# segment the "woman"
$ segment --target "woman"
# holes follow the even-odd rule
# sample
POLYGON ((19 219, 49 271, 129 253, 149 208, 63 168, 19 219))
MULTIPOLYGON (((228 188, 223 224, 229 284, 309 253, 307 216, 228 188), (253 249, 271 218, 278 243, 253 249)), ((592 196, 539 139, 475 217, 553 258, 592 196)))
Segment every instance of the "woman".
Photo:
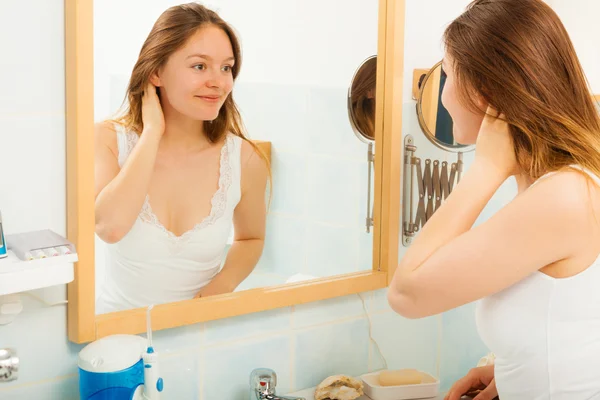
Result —
POLYGON ((475 399, 532 400, 550 399, 557 400, 600 399, 600 199, 600 119, 569 36, 556 14, 542 0, 476 0, 446 30, 444 67, 448 74, 442 100, 454 120, 456 140, 461 143, 476 143, 475 161, 446 202, 434 215, 408 250, 395 272, 388 295, 389 303, 395 311, 409 318, 418 318, 440 313, 480 299, 477 310, 477 325, 482 339, 496 356, 495 365, 474 370, 452 387, 446 398, 455 400, 468 391, 484 389, 475 399), (514 200, 486 222, 472 229, 473 223, 501 184, 512 175, 516 178, 519 193, 514 200))
POLYGON ((133 70, 127 92, 128 108, 119 119, 98 124, 95 134, 96 233, 108 246, 106 281, 97 302, 97 312, 101 313, 230 292, 249 275, 257 263, 263 248, 265 233, 265 188, 269 172, 266 160, 243 135, 240 115, 231 95, 234 81, 240 70, 241 57, 239 42, 230 26, 215 13, 195 2, 170 8, 160 16, 145 42, 133 70), (235 231, 234 242, 221 269, 222 259, 232 223, 235 231))

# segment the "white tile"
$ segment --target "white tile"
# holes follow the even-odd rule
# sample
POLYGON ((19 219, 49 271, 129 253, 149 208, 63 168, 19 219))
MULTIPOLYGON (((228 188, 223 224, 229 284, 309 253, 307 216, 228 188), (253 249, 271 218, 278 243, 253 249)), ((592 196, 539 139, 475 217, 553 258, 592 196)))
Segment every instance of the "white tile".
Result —
MULTIPOLYGON (((64 113, 65 107, 65 89, 64 10, 64 0, 34 0, 32 1, 3 1, 0 16, 0 36, 11 40, 3 40, 3 52, 0 72, 3 76, 0 97, 0 115, 15 113, 30 114, 43 112, 64 113)), ((8 146, 4 142, 3 147, 8 146)))
POLYGON ((300 155, 295 153, 280 151, 272 151, 272 165, 273 185, 271 211, 292 214, 299 217, 305 217, 306 211, 306 193, 308 188, 306 155, 300 155))
POLYGON ((442 315, 442 332, 441 355, 441 372, 442 387, 447 389, 457 380, 463 376, 472 368, 476 366, 480 358, 486 355, 489 351, 480 338, 478 334, 475 322, 475 304, 472 303, 456 309, 447 312, 442 315))
POLYGON ((258 112, 256 102, 260 88, 260 84, 251 82, 243 82, 237 81, 231 94, 239 110, 248 135, 251 139, 262 140, 267 140, 261 128, 261 122, 265 116, 258 112))
MULTIPOLYGON (((313 326, 354 317, 360 317, 365 313, 361 299, 358 295, 351 295, 341 297, 303 304, 294 306, 293 317, 293 328, 296 329, 313 326)), ((360 294, 364 297, 366 294, 360 294)))
POLYGON ((368 324, 366 318, 361 318, 340 323, 325 325, 303 330, 296 333, 294 378, 295 388, 306 388, 315 386, 331 375, 343 374, 355 376, 365 373, 368 369, 368 324))
POLYGON ((200 398, 199 390, 200 368, 199 370, 200 356, 200 352, 196 350, 190 352, 175 354, 167 356, 161 356, 160 361, 160 374, 164 382, 164 390, 160 396, 165 399, 175 399, 196 400, 200 398))
POLYGON ((66 176, 65 123, 63 117, 32 117, 23 118, 0 118, 0 129, 3 142, 0 148, 0 170, 4 172, 2 176, 2 186, 12 189, 0 191, 0 208, 2 212, 3 226, 6 234, 25 231, 50 228, 61 234, 66 234, 66 176))
POLYGON ((203 391, 203 399, 210 400, 214 399, 245 400, 249 399, 249 380, 251 372, 256 368, 268 368, 274 370, 277 375, 277 393, 290 393, 291 371, 290 351, 291 347, 290 337, 286 335, 279 335, 223 346, 209 347, 204 351, 201 384, 203 391))
POLYGON ((387 361, 384 357, 382 350, 378 347, 378 343, 374 341, 370 341, 369 346, 369 372, 371 372, 386 369, 386 365, 385 362, 387 361))
POLYGON ((415 320, 406 319, 393 312, 375 313, 371 317, 373 325, 373 337, 378 344, 387 362, 389 369, 414 368, 419 369, 434 375, 437 373, 438 342, 438 322, 437 317, 433 317, 415 320))
POLYGON ((271 272, 287 276, 289 276, 303 271, 305 266, 306 248, 306 221, 301 219, 276 213, 272 213, 268 216, 266 229, 265 246, 261 258, 256 268, 262 272, 271 272))
POLYGON ((373 270, 373 227, 370 233, 367 233, 366 230, 359 230, 359 255, 358 262, 359 260, 358 270, 373 270))
POLYGON ((289 307, 276 309, 229 318, 211 321, 205 323, 205 345, 209 346, 218 343, 259 336, 267 336, 274 333, 288 330, 291 326, 291 311, 289 307))
POLYGON ((308 223, 307 240, 306 273, 310 275, 321 277, 343 274, 357 271, 359 258, 359 232, 357 228, 335 227, 320 223, 308 223))
POLYGON ((0 399, 7 400, 79 400, 79 384, 77 375, 71 375, 63 377, 42 381, 35 384, 21 384, 11 387, 5 387, 9 384, 4 383, 0 389, 0 399))
POLYGON ((309 165, 308 179, 310 183, 310 188, 308 194, 308 206, 307 211, 313 220, 348 227, 360 227, 358 223, 360 214, 358 197, 362 194, 359 193, 360 163, 356 161, 348 161, 317 156, 311 156, 308 160, 309 165))
POLYGON ((502 208, 514 199, 517 194, 518 189, 514 178, 510 178, 503 183, 481 212, 474 224, 475 227, 485 222, 495 214, 502 208))
POLYGON ((357 138, 350 125, 347 106, 347 87, 338 86, 334 87, 326 87, 310 86, 309 104, 310 126, 307 132, 311 151, 316 154, 323 154, 346 159, 362 159, 366 154, 367 146, 357 138))
POLYGON ((240 108, 250 135, 253 139, 267 140, 272 142, 273 151, 282 151, 295 152, 301 154, 305 154, 308 144, 308 137, 309 121, 312 117, 308 112, 307 104, 308 94, 308 89, 299 85, 286 85, 271 83, 247 83, 240 82, 236 86, 234 95, 240 108))
POLYGON ((387 296, 388 288, 383 288, 385 289, 381 289, 371 292, 372 296, 368 304, 368 309, 369 313, 382 312, 392 311, 388 301, 387 296))
MULTIPOLYGON (((170 353, 178 353, 184 350, 189 349, 193 350, 198 348, 203 344, 202 335, 202 324, 194 324, 174 328, 155 331, 152 333, 153 341, 153 345, 157 352, 161 354, 167 355, 170 353)), ((146 337, 146 334, 139 334, 143 337, 146 337)))
POLYGON ((84 346, 69 342, 66 335, 67 331, 66 306, 45 307, 29 297, 22 297, 24 309, 14 322, 8 325, 0 326, 0 346, 15 348, 20 361, 19 380, 7 384, 16 386, 24 384, 73 374, 77 374, 77 357, 79 352, 84 346), (42 339, 43 345, 34 345, 33 338, 42 339))

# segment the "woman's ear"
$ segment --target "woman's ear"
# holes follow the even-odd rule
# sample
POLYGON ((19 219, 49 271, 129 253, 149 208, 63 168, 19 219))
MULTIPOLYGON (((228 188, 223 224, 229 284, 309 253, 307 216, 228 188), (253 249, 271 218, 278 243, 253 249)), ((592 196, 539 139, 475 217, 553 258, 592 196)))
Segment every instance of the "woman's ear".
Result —
POLYGON ((481 93, 477 92, 473 93, 473 98, 476 105, 479 110, 484 114, 490 104, 488 103, 481 93))
POLYGON ((150 76, 150 83, 151 83, 156 87, 160 87, 161 85, 161 81, 157 71, 150 76))

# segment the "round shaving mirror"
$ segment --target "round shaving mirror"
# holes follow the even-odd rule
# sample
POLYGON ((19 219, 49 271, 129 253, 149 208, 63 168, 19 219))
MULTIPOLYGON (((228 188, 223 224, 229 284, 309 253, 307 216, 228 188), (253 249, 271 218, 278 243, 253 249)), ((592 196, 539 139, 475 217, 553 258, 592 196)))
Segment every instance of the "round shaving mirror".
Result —
POLYGON ((352 79, 351 85, 348 91, 348 110, 349 118, 353 131, 360 140, 366 143, 373 143, 375 139, 375 121, 376 99, 376 82, 377 56, 375 55, 368 58, 359 66, 352 79))
POLYGON ((424 134, 433 144, 442 149, 451 152, 468 152, 474 150, 475 145, 464 145, 455 141, 453 132, 454 126, 451 116, 443 105, 441 99, 446 79, 446 74, 443 69, 441 61, 431 68, 428 73, 421 78, 420 87, 417 103, 417 112, 419 124, 424 134))

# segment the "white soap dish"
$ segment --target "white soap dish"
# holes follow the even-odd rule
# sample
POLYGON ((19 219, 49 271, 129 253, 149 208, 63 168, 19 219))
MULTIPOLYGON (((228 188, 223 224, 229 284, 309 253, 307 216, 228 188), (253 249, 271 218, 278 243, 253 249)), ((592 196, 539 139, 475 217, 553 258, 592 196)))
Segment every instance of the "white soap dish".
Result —
POLYGON ((379 383, 379 371, 362 375, 361 378, 364 383, 364 392, 371 400, 404 400, 425 399, 436 398, 439 394, 440 383, 438 379, 422 371, 417 371, 423 375, 422 384, 413 384, 393 386, 381 386, 379 383))

